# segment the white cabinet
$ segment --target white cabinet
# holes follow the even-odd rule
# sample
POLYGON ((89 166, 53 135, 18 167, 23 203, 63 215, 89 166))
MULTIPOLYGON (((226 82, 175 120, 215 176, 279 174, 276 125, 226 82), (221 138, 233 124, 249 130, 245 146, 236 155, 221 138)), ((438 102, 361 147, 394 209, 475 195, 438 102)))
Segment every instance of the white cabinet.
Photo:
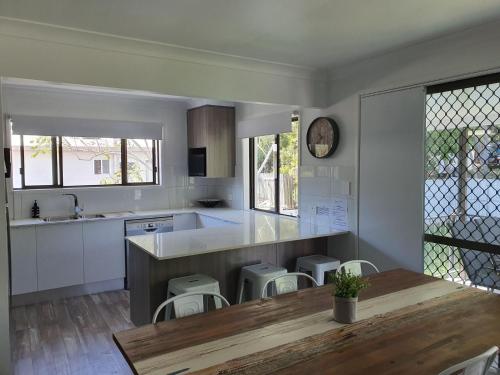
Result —
POLYGON ((111 220, 109 221, 89 222, 83 223, 84 272, 84 282, 88 283, 113 279, 124 278, 125 272, 124 222, 119 220, 111 220))
POLYGON ((36 247, 36 227, 23 227, 21 228, 12 228, 10 232, 11 236, 11 266, 12 288, 12 294, 14 295, 33 292, 37 291, 37 270, 36 247))
POLYGON ((182 214, 175 214, 173 219, 174 231, 185 230, 196 229, 197 227, 197 214, 193 213, 184 213, 182 214))
POLYGON ((83 284, 83 254, 82 223, 41 225, 36 228, 36 249, 37 253, 38 287, 39 291, 48 289, 57 288, 73 285, 83 284))

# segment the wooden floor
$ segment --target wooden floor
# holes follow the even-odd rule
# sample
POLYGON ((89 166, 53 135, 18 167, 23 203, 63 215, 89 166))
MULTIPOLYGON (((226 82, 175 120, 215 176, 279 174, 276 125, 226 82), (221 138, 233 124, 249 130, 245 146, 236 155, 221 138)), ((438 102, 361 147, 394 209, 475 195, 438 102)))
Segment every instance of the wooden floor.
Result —
POLYGON ((45 374, 49 375, 66 374, 90 374, 94 375, 109 374, 131 374, 130 369, 112 340, 112 333, 118 331, 133 327, 129 319, 129 295, 127 291, 115 291, 91 295, 62 299, 55 301, 24 306, 13 308, 11 312, 13 360, 15 374, 29 375, 34 374, 45 374))

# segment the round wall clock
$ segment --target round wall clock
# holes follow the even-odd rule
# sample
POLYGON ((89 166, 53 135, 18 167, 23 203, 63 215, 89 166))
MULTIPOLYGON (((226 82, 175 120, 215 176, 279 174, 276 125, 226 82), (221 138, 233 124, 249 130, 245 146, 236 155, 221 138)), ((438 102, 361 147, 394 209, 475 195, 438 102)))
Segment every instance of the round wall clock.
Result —
POLYGON ((308 129, 306 139, 309 152, 316 158, 326 158, 332 155, 335 151, 338 145, 339 139, 339 129, 337 124, 333 119, 326 117, 319 117, 312 121, 308 129))

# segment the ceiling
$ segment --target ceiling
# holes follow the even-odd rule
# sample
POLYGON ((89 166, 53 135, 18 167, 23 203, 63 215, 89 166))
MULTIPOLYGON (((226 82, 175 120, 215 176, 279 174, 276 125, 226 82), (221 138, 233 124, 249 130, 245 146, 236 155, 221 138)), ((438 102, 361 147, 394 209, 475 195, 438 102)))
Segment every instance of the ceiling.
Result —
POLYGON ((256 59, 316 68, 341 65, 484 23, 500 18, 500 6, 497 0, 298 0, 0 0, 0 16, 10 17, 80 29, 123 36, 256 59))

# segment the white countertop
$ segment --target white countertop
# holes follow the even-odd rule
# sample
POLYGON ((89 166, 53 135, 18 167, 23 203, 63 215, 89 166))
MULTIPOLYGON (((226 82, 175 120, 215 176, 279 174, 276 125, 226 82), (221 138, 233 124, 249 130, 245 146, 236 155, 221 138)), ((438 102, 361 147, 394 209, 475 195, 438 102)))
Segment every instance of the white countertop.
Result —
POLYGON ((12 220, 10 224, 11 228, 42 225, 62 225, 88 222, 112 220, 127 220, 165 216, 183 213, 196 213, 231 222, 222 226, 154 234, 150 234, 128 237, 128 240, 158 260, 162 260, 254 246, 319 237, 342 235, 348 233, 347 231, 320 225, 296 218, 250 210, 238 210, 226 208, 210 208, 195 207, 182 209, 165 209, 142 211, 132 211, 109 213, 103 213, 104 218, 85 218, 60 222, 45 222, 41 219, 24 219, 12 220))
MULTIPOLYGON (((133 211, 103 213, 99 213, 106 217, 92 218, 86 218, 84 217, 77 220, 57 221, 43 221, 42 218, 30 218, 10 220, 10 228, 29 226, 48 225, 55 225, 70 224, 94 221, 119 220, 128 220, 152 217, 165 216, 182 213, 198 213, 212 216, 213 211, 236 211, 223 208, 216 208, 208 209, 201 207, 192 207, 194 208, 176 209, 141 210, 133 211)), ((92 215, 92 213, 87 213, 83 213, 92 215)), ((69 212, 67 216, 71 216, 69 212)))
POLYGON ((313 238, 347 234, 349 231, 333 229, 327 226, 320 226, 299 219, 256 211, 225 209, 196 209, 185 209, 183 212, 194 212, 236 223, 223 226, 198 229, 177 231, 168 233, 152 234, 128 237, 129 242, 137 246, 158 260, 170 259, 255 246, 313 238))

